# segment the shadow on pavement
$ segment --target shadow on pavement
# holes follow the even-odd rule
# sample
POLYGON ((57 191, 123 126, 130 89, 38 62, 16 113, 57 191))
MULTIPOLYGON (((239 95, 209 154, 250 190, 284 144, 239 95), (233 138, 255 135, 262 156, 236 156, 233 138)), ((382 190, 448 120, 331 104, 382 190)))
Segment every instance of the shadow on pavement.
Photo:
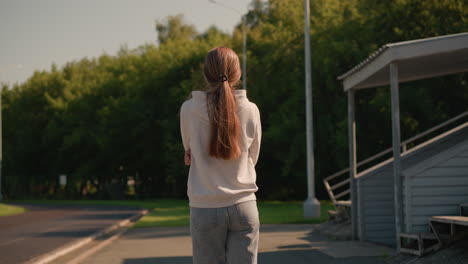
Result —
MULTIPOLYGON (((385 263, 382 259, 377 257, 373 258, 365 257, 356 257, 341 259, 337 258, 333 258, 316 250, 288 250, 286 251, 260 252, 258 258, 258 264, 282 264, 287 263, 296 264, 309 263, 332 264, 381 264, 385 263)), ((159 257, 135 258, 125 259, 121 264, 192 264, 192 257, 185 257, 179 256, 177 257, 159 257)))
POLYGON ((97 228, 87 229, 78 229, 70 231, 55 231, 40 233, 35 236, 36 237, 74 237, 78 238, 85 237, 91 235, 100 230, 100 228, 95 227, 97 228))
POLYGON ((79 220, 114 220, 125 219, 135 215, 134 211, 133 213, 123 213, 119 214, 111 213, 106 213, 92 214, 82 215, 72 218, 79 220))
POLYGON ((318 242, 327 241, 330 239, 324 235, 323 235, 319 232, 315 230, 313 230, 309 232, 303 235, 306 235, 300 238, 302 239, 309 242, 318 242))
MULTIPOLYGON (((183 236, 190 236, 190 230, 189 226, 178 226, 174 227, 164 227, 142 228, 135 228, 130 232, 125 235, 126 239, 134 239, 138 240, 143 239, 148 239, 163 238, 183 236)), ((261 226, 260 233, 262 234, 267 232, 272 233, 289 231, 290 232, 297 232, 313 230, 313 225, 271 225, 267 224, 261 226)), ((309 232, 308 236, 312 236, 313 231, 309 232)), ((314 234, 314 236, 318 234, 314 234)))
POLYGON ((192 258, 190 257, 150 257, 148 258, 140 258, 126 259, 121 263, 124 264, 175 264, 192 264, 192 258))
POLYGON ((263 252, 259 253, 259 258, 258 260, 259 264, 273 264, 292 263, 290 264, 299 263, 309 263, 332 264, 383 264, 385 263, 382 258, 378 257, 358 257, 338 258, 334 258, 315 249, 298 249, 294 250, 284 250, 268 252, 263 252))
POLYGON ((131 229, 131 232, 127 232, 125 236, 126 239, 133 239, 137 240, 146 239, 164 238, 179 237, 187 236, 190 237, 190 232, 189 227, 158 227, 154 228, 137 228, 131 229))
POLYGON ((82 209, 90 211, 103 211, 124 210, 141 210, 143 209, 137 206, 119 205, 97 204, 52 204, 54 203, 46 204, 47 203, 41 204, 14 202, 8 202, 5 204, 9 204, 17 206, 21 206, 26 207, 29 211, 42 210, 73 210, 82 209))

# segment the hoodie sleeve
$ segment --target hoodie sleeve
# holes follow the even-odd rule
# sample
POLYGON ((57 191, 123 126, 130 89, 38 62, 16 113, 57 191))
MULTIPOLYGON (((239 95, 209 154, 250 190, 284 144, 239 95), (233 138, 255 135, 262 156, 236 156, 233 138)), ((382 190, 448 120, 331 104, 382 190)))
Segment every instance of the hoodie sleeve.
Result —
POLYGON ((259 156, 260 148, 262 133, 262 129, 261 125, 260 114, 257 106, 255 104, 254 107, 254 113, 255 127, 254 138, 252 143, 250 147, 249 148, 249 156, 252 160, 254 165, 256 165, 259 156))
POLYGON ((186 151, 188 151, 190 148, 190 134, 188 128, 187 109, 187 101, 183 103, 180 110, 180 129, 182 140, 183 146, 186 151))

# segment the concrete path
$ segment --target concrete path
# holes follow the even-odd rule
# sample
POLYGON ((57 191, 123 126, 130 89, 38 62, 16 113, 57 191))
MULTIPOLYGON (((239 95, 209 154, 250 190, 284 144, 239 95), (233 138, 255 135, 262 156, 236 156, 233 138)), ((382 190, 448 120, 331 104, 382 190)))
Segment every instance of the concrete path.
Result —
POLYGON ((141 209, 110 206, 52 205, 20 205, 27 207, 28 211, 22 214, 10 216, 0 217, 0 263, 6 263, 10 264, 23 263, 27 261, 41 256, 75 241, 89 236, 114 224, 139 213, 141 209))
MULTIPOLYGON (((328 264, 349 264, 353 263, 366 264, 374 264, 385 263, 385 259, 394 253, 392 249, 374 244, 354 241, 336 241, 325 238, 314 231, 314 225, 262 225, 261 232, 259 254, 259 264, 309 264, 313 263, 328 264)), ((130 229, 119 238, 105 247, 82 260, 78 263, 95 264, 109 263, 120 264, 191 264, 191 241, 188 227, 160 227, 158 228, 146 228, 130 229)), ((75 258, 71 263, 77 263, 75 258)))

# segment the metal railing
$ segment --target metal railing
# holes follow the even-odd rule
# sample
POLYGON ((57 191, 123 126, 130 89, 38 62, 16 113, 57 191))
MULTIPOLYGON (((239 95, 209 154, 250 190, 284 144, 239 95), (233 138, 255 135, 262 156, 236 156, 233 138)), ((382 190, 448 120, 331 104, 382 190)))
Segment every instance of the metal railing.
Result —
MULTIPOLYGON (((335 205, 351 205, 350 201, 341 199, 339 198, 348 197, 349 199, 350 191, 350 179, 348 175, 350 169, 346 168, 331 175, 322 180, 332 201, 335 205)), ((434 132, 467 116, 468 116, 468 111, 463 113, 425 131, 402 142, 401 141, 402 155, 409 153, 425 146, 439 139, 449 135, 463 128, 468 126, 468 122, 465 122, 458 126, 452 129, 430 139, 422 143, 408 147, 410 145, 415 141, 434 132)), ((356 168, 358 168, 392 152, 392 148, 389 148, 357 163, 356 168)), ((376 166, 369 169, 370 170, 376 166)))

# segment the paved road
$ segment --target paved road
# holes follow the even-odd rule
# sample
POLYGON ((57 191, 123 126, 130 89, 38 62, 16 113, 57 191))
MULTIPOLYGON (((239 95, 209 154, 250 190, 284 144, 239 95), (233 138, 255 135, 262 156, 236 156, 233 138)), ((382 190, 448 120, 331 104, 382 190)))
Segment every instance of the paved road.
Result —
MULTIPOLYGON (((354 241, 336 241, 325 238, 314 231, 315 227, 311 225, 262 225, 261 229, 258 264, 309 264, 313 263, 328 264, 382 264, 388 256, 394 253, 393 249, 369 243, 354 241)), ((188 227, 159 227, 155 228, 144 228, 130 229, 120 238, 97 252, 78 262, 74 261, 70 262, 66 261, 60 263, 65 264, 73 263, 88 264, 118 263, 123 264, 192 264, 191 240, 188 227)))
POLYGON ((19 215, 0 217, 0 263, 11 264, 22 263, 31 259, 39 256, 79 239, 84 238, 109 226, 137 214, 141 209, 110 206, 84 206, 72 205, 68 206, 60 205, 24 205, 29 211, 19 215))

